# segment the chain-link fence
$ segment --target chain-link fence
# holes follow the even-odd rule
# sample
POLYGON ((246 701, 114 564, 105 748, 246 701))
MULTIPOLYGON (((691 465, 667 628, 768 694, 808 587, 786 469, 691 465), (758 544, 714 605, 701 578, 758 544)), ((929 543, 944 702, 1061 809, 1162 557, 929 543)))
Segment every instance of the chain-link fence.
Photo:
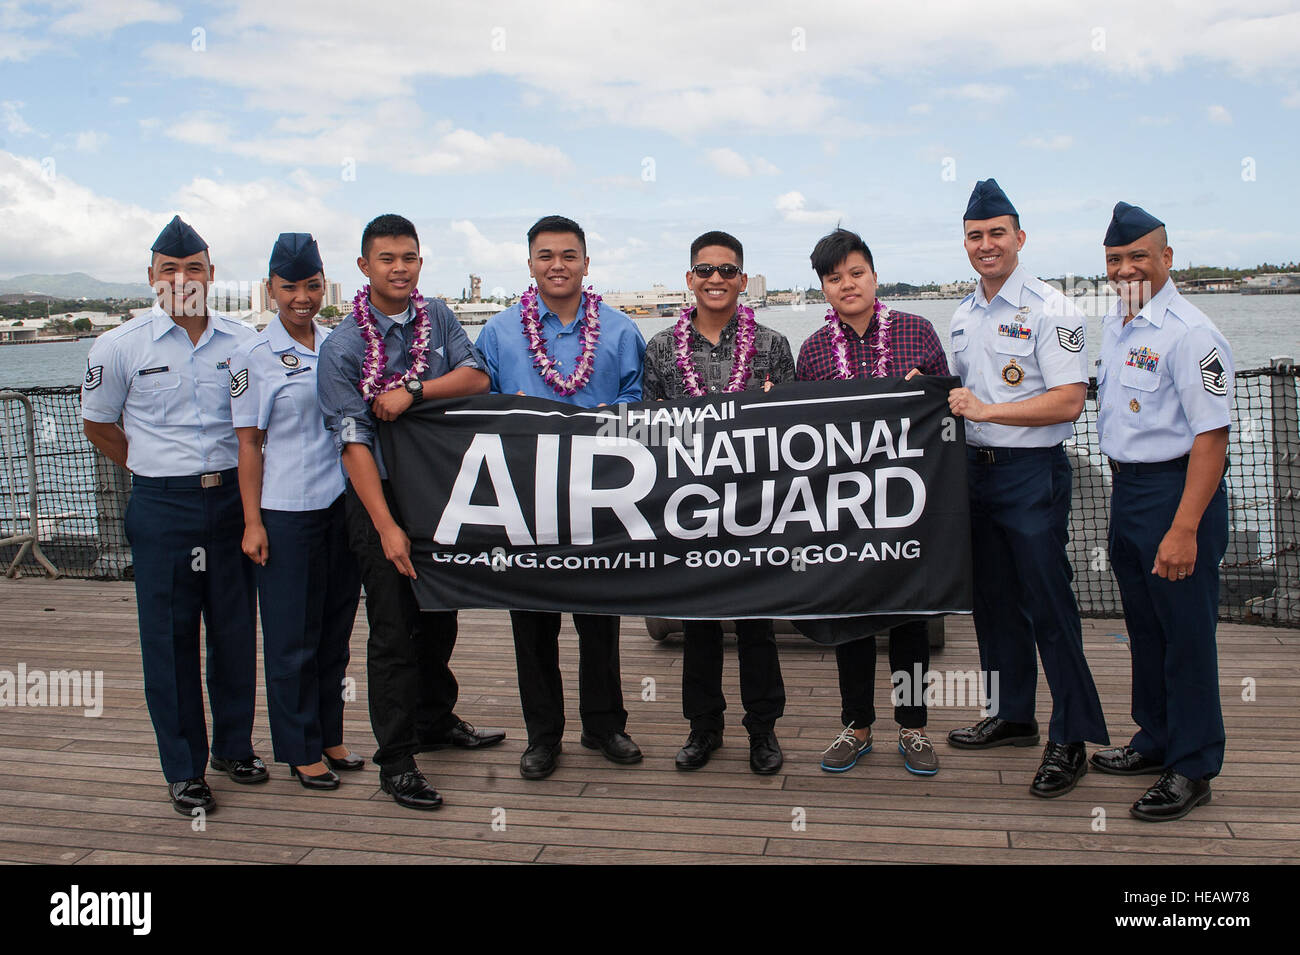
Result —
MULTIPOLYGON (((1300 626, 1300 425, 1297 414, 1300 368, 1285 366, 1238 372, 1228 475, 1230 527, 1229 548, 1222 567, 1221 617, 1238 621, 1300 626)), ((82 433, 78 387, 18 389, 32 401, 35 417, 34 445, 38 495, 38 532, 44 552, 66 576, 93 578, 130 578, 131 562, 121 523, 130 486, 126 474, 93 449, 82 433)), ((1111 475, 1097 444, 1095 382, 1068 446, 1075 473, 1070 528, 1070 549, 1080 610, 1088 616, 1122 616, 1120 599, 1106 555, 1111 475)), ((20 402, 0 402, 0 539, 25 531, 29 520, 25 420, 20 402)), ((40 574, 43 568, 27 558, 18 566, 21 574, 40 574)), ((0 560, 6 566, 18 549, 0 546, 0 560)))

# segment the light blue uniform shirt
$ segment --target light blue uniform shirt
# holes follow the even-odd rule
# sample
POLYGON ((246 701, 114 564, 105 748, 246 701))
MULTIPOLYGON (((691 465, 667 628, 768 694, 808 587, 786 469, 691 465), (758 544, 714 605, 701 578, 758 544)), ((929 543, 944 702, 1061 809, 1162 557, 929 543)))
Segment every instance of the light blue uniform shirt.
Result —
POLYGON ((86 375, 82 387, 82 415, 89 422, 116 423, 121 417, 128 442, 128 470, 145 477, 189 476, 234 468, 237 464, 237 442, 230 413, 230 359, 238 346, 256 336, 256 331, 230 317, 209 310, 207 326, 196 345, 156 302, 153 309, 98 337, 90 350, 86 375))
MULTIPOLYGON (((979 400, 986 403, 1015 402, 1038 396, 1057 386, 1088 381, 1085 319, 1061 293, 1029 274, 1022 264, 1011 274, 991 302, 985 299, 981 282, 958 306, 949 329, 953 371, 979 400)), ((969 446, 994 448, 1051 447, 1073 436, 1073 422, 1033 427, 966 421, 966 435, 969 446)))
MULTIPOLYGON (((514 394, 521 391, 528 396, 551 399, 589 408, 602 404, 612 405, 640 401, 643 363, 646 343, 639 329, 628 316, 602 302, 599 308, 599 331, 592 374, 586 386, 572 396, 562 396, 544 382, 533 361, 523 329, 520 308, 517 304, 493 316, 480 333, 476 345, 485 362, 493 393, 514 394)), ((557 372, 563 376, 572 374, 582 350, 580 332, 587 322, 584 312, 566 327, 539 296, 542 333, 550 356, 560 363, 557 372)))
POLYGON ((344 479, 338 451, 322 417, 317 398, 316 367, 319 349, 329 332, 314 322, 314 348, 303 346, 291 337, 277 315, 253 340, 240 346, 231 360, 230 400, 234 427, 255 427, 265 432, 261 506, 267 509, 298 512, 328 508, 344 490, 344 479))
POLYGON ((1126 326, 1127 307, 1119 300, 1104 320, 1098 374, 1099 406, 1098 429, 1102 454, 1124 463, 1151 463, 1172 460, 1187 455, 1197 434, 1230 426, 1234 392, 1234 364, 1228 343, 1213 323, 1179 293, 1170 278, 1126 326))

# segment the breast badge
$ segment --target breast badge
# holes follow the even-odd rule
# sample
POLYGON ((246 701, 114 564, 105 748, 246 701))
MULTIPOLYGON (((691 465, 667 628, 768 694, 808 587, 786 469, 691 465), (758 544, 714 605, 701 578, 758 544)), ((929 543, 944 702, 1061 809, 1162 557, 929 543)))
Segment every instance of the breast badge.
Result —
POLYGON ((291 352, 286 352, 280 356, 280 360, 285 367, 290 369, 299 367, 300 362, 299 358, 291 352))
POLYGON ((1129 407, 1132 412, 1136 413, 1140 411, 1141 407, 1140 402, 1135 398, 1129 402, 1129 407))
POLYGON ((1001 377, 1009 386, 1016 387, 1023 382, 1025 374, 1024 370, 1013 357, 1009 362, 1001 371, 1001 377))

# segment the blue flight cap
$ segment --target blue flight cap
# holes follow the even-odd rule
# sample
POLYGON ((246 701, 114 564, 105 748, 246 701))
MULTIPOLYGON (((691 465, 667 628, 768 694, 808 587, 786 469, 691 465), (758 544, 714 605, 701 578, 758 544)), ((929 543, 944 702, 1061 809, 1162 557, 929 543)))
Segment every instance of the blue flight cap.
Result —
POLYGON ((186 258, 208 249, 208 245, 191 226, 176 215, 161 231, 151 248, 152 252, 162 255, 177 258, 186 258))
POLYGON ((1139 207, 1121 201, 1115 205, 1112 218, 1104 238, 1104 246, 1109 247, 1127 246, 1165 224, 1139 207))
POLYGON ((323 272, 323 265, 317 243, 309 233, 281 233, 273 246, 269 263, 269 271, 288 282, 298 282, 323 272))
POLYGON ((1018 216, 1017 211, 994 178, 976 182, 969 200, 963 220, 986 220, 1005 215, 1018 216))

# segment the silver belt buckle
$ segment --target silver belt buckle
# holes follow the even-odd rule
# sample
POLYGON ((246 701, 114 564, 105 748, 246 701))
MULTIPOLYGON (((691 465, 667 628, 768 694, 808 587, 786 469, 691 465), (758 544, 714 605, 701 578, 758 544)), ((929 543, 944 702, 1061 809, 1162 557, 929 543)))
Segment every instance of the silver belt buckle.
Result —
POLYGON ((220 473, 213 472, 201 475, 200 480, 200 487, 205 489, 222 486, 222 477, 220 473))

